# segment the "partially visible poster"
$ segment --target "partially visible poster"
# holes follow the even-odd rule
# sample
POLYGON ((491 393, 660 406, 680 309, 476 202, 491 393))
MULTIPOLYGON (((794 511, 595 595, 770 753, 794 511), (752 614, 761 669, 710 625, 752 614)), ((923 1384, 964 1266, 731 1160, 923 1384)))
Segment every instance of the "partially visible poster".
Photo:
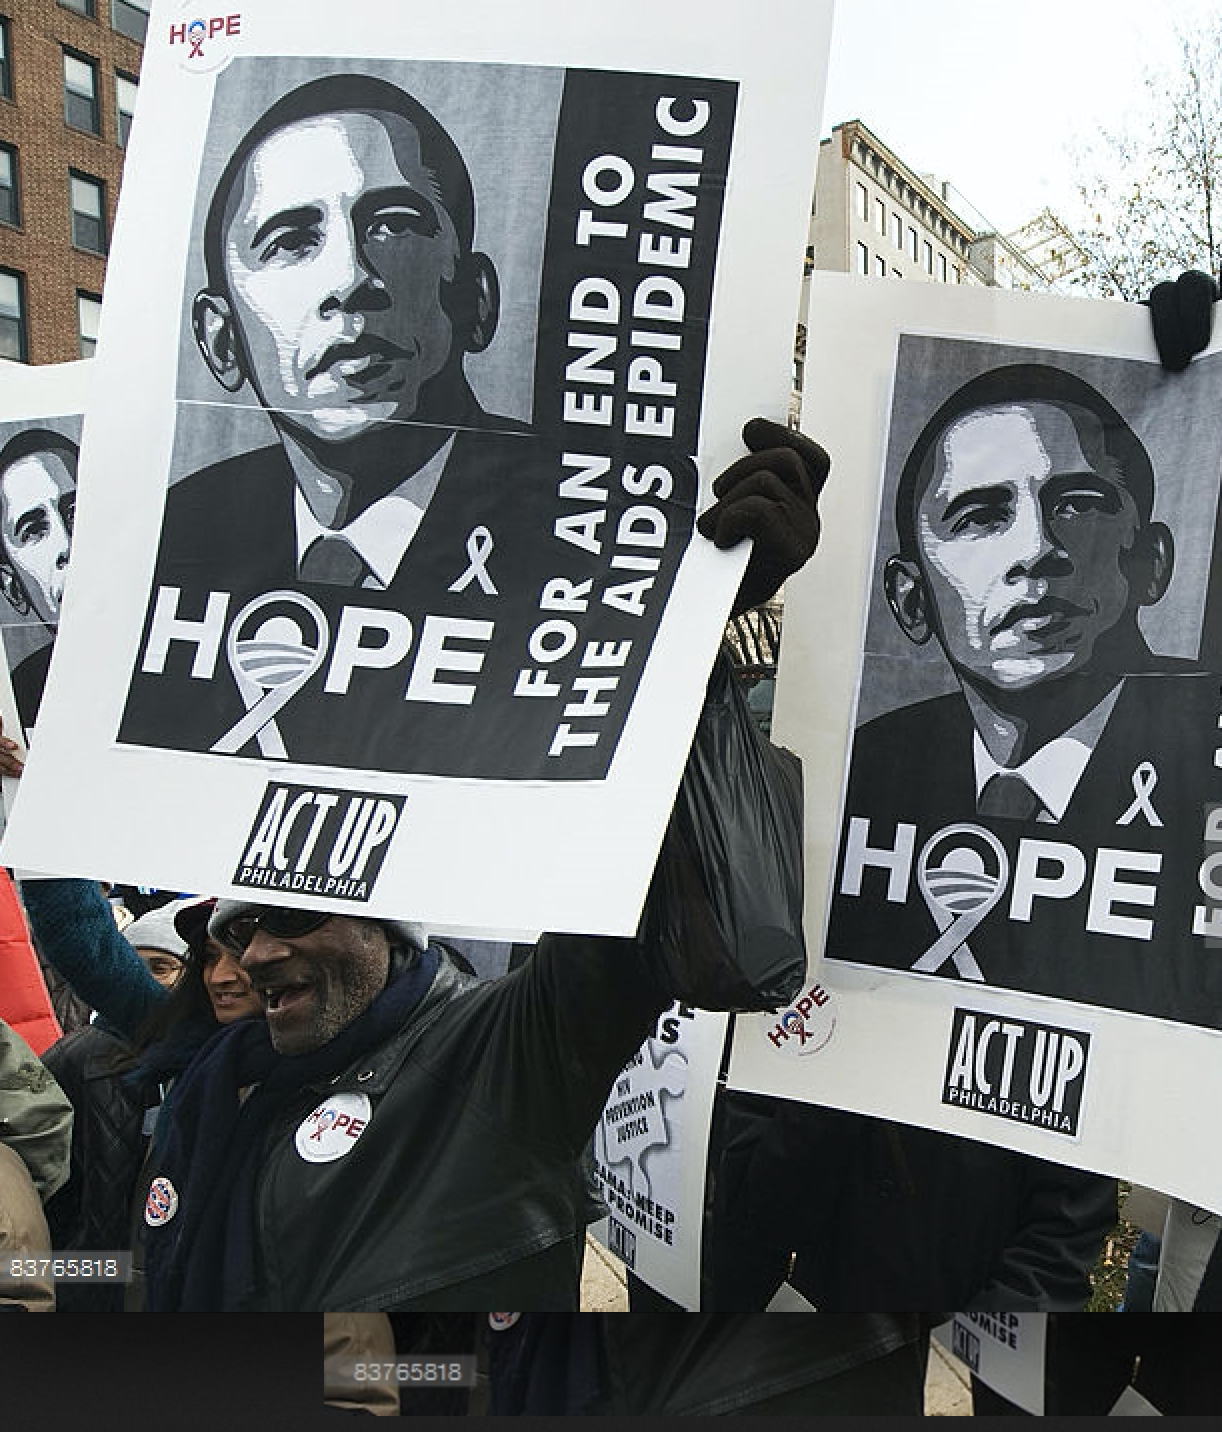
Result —
POLYGON ((936 1329, 934 1335, 973 1375, 1000 1396, 1015 1404, 1029 1415, 1044 1416, 1047 1314, 998 1312, 994 1313, 961 1313, 936 1329))
POLYGON ((808 939, 820 951, 812 1009, 739 1024, 730 1082, 938 1128, 1167 1190, 1216 1209, 1222 1197, 1222 1156, 1202 1135, 1222 1094, 1222 775, 1217 758, 1222 686, 1217 659, 1222 618, 1222 425, 1217 400, 1222 354, 1205 354, 1183 375, 1167 375, 1156 360, 1147 312, 1141 307, 990 292, 821 282, 813 293, 811 331, 837 335, 811 373, 805 422, 835 456, 824 563, 790 584, 773 732, 806 759, 808 939))
POLYGON ((620 1074, 594 1134, 593 1154, 596 1185, 609 1210, 609 1217, 594 1227, 596 1236, 650 1287, 688 1310, 699 1310, 702 1234, 705 1221, 706 1178, 712 1112, 729 1016, 696 1010, 678 1003, 661 1016, 654 1032, 620 1074))
POLYGON ((3 362, 0 374, 0 629, 7 682, 0 683, 0 711, 7 735, 27 746, 39 710, 62 608, 73 535, 80 445, 93 365, 83 362, 39 367, 3 362))
POLYGON ((154 8, 105 297, 98 412, 85 462, 121 505, 81 509, 79 581, 97 596, 66 635, 78 695, 90 655, 87 722, 49 721, 50 754, 31 763, 8 854, 33 866, 136 875, 154 883, 414 917, 446 931, 633 930, 743 555, 725 556, 694 535, 694 520, 753 413, 784 414, 832 5, 786 3, 763 38, 748 14, 709 24, 695 7, 497 6, 414 14, 409 28, 386 5, 267 0, 214 23, 167 3, 154 8), (95 812, 124 790, 125 831, 86 816, 66 838, 54 811, 68 741, 90 784, 74 800, 95 812), (152 797, 190 803, 197 817, 168 839, 151 818, 152 797))

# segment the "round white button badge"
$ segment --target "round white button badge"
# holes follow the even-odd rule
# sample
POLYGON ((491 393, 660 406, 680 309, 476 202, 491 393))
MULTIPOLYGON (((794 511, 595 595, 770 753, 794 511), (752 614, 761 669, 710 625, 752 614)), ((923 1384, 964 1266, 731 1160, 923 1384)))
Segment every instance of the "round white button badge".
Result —
POLYGON ((161 1176, 155 1178, 149 1188, 144 1215, 145 1221, 150 1227, 159 1227, 170 1221, 175 1215, 179 1206, 179 1196, 172 1183, 168 1178, 161 1176))
POLYGON ((836 1031, 838 1006, 834 995, 816 983, 773 1021, 766 1019, 760 1024, 772 1047, 783 1055, 802 1057, 818 1053, 828 1045, 836 1031))
POLYGON ((332 1095, 310 1113, 297 1129, 295 1135, 295 1149, 304 1160, 315 1163, 329 1162, 343 1157, 351 1151, 367 1126, 372 1114, 372 1106, 368 1097, 362 1093, 346 1091, 332 1095))

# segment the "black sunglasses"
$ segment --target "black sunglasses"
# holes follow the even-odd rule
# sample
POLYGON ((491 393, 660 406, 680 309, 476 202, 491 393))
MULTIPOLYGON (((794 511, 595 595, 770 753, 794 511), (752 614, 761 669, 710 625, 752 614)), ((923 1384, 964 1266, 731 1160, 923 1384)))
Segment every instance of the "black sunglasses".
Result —
POLYGON ((282 907, 269 907, 256 912, 242 912, 226 923, 221 933, 222 942, 238 952, 244 952, 260 928, 275 937, 292 939, 304 936, 318 929, 332 917, 330 913, 303 909, 282 907))

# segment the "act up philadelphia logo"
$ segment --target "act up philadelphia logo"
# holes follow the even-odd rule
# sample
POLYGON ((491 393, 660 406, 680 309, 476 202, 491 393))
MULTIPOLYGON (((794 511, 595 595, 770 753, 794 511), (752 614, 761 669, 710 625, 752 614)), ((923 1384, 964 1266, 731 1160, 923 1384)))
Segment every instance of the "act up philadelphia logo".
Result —
POLYGON ((1083 1032, 980 1011, 955 1008, 941 1103, 1032 1125, 1075 1138, 1078 1132, 1083 1092, 1088 1070, 1090 1035, 1083 1032))
POLYGON ((405 797, 316 788, 273 782, 267 787, 232 881, 233 885, 266 890, 270 893, 291 892, 367 903, 404 809, 405 797))

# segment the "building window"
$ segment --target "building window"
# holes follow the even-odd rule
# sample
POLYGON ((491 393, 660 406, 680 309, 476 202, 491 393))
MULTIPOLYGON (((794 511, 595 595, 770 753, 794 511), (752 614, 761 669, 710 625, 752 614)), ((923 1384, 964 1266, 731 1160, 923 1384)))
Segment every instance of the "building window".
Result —
POLYGON ((875 215, 877 230, 885 237, 887 234, 887 213, 885 203, 880 199, 876 199, 875 204, 875 215))
POLYGON ((908 229, 908 247, 910 256, 913 262, 917 262, 918 258, 918 236, 916 228, 910 226, 908 229))
POLYGON ((932 276, 933 272, 933 250, 931 242, 926 240, 923 245, 923 258, 925 271, 932 276))
POLYGON ((106 245, 105 222, 105 197, 104 186, 101 181, 73 172, 70 176, 70 188, 73 244, 78 248, 101 254, 105 252, 106 245))
POLYGON ((91 19, 96 18, 95 0, 57 0, 61 7, 69 9, 91 19))
POLYGON ((944 283, 948 281, 948 261, 945 254, 939 252, 938 259, 938 276, 940 281, 944 283))
POLYGON ((876 276, 885 277, 887 273, 887 264, 885 258, 881 255, 875 255, 874 262, 876 276))
POLYGON ((953 282, 959 285, 962 281, 962 273, 960 268, 956 265, 952 266, 953 282))
POLYGON ((150 0, 112 0, 111 10, 112 24, 115 31, 141 44, 145 44, 149 16, 150 0))
POLYGON ((12 83, 10 49, 9 20, 0 17, 0 97, 12 99, 12 83))
POLYGON ((98 326, 101 308, 101 300, 99 296, 80 291, 77 294, 78 312, 78 335, 80 358, 92 357, 96 349, 98 326))
POLYGON ((859 182, 856 186, 857 209, 858 217, 864 221, 869 222, 869 194, 866 186, 859 182))
POLYGON ((903 276, 902 272, 899 268, 892 267, 891 272, 891 276, 894 278, 902 278, 903 276))
POLYGON ((892 212, 891 221, 891 233, 893 243, 896 249, 902 251, 903 245, 903 223, 900 214, 892 212))
POLYGON ((0 357, 24 362, 27 358, 27 346, 24 281, 20 274, 0 269, 0 357))
POLYGON ((15 226, 20 224, 20 206, 18 185, 17 152, 12 146, 0 144, 0 222, 15 226))
POLYGON ((101 130, 101 118, 98 91, 97 67, 95 62, 65 51, 63 56, 64 68, 64 121, 73 128, 99 134, 101 130))
POLYGON ((866 244, 858 242, 856 246, 857 260, 857 272, 862 275, 868 276, 871 271, 869 250, 866 244))
POLYGON ((119 146, 125 148, 127 144, 135 108, 137 89, 137 79, 121 72, 116 72, 116 98, 117 138, 119 146))

